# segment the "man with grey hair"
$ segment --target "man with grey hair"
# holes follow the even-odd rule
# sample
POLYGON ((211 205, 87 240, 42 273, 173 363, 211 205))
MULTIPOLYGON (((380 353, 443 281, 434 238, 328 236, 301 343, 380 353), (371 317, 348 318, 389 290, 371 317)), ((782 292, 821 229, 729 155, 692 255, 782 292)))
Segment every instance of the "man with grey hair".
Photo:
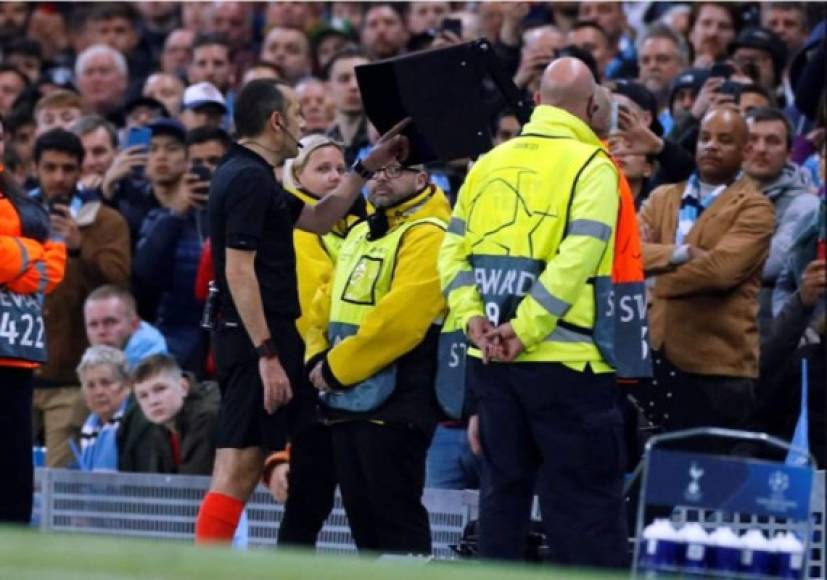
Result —
POLYGON ((122 105, 128 86, 129 73, 126 60, 120 52, 104 44, 96 44, 87 48, 78 56, 75 66, 75 76, 85 112, 104 116, 114 112, 122 105))
POLYGON ((637 42, 639 81, 650 91, 654 94, 658 102, 659 120, 664 129, 664 134, 668 133, 673 123, 669 107, 669 95, 672 82, 689 64, 689 49, 686 40, 664 24, 656 23, 649 27, 637 42))
POLYGON ((113 124, 98 115, 88 115, 79 119, 71 126, 70 130, 81 139, 84 150, 84 158, 81 169, 80 187, 85 190, 101 190, 104 176, 111 165, 118 151, 118 144, 117 131, 113 124))

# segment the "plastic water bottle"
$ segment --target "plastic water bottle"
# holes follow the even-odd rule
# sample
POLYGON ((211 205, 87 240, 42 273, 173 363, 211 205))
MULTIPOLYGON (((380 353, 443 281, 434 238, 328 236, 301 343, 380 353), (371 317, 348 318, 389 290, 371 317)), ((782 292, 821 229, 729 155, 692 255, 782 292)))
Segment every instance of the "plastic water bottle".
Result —
POLYGON ((753 576, 765 576, 772 573, 772 564, 774 554, 772 545, 760 530, 753 529, 746 532, 742 538, 742 546, 740 568, 741 573, 753 576))
POLYGON ((707 556, 707 566, 709 570, 717 574, 733 574, 738 572, 741 553, 742 542, 736 533, 730 527, 724 526, 716 529, 709 537, 710 547, 707 556))
POLYGON ((679 537, 683 540, 685 547, 683 562, 683 569, 690 573, 703 572, 706 568, 706 554, 709 541, 708 535, 701 525, 693 522, 685 524, 678 533, 679 537))
POLYGON ((771 543, 776 553, 776 565, 774 573, 777 578, 786 579, 800 579, 802 575, 802 570, 804 562, 804 545, 793 532, 782 533, 776 535, 771 543))
POLYGON ((38 446, 33 446, 32 450, 33 454, 33 467, 35 468, 44 467, 46 458, 46 447, 38 446))
POLYGON ((643 532, 642 565, 648 569, 674 569, 678 549, 677 532, 670 522, 666 519, 657 519, 652 523, 645 527, 643 532))

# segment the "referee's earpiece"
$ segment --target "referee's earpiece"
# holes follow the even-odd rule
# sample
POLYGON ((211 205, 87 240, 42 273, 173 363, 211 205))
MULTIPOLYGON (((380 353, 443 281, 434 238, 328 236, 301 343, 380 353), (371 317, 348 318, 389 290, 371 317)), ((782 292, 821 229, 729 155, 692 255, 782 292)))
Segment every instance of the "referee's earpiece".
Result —
POLYGON ((303 148, 302 144, 296 136, 290 132, 282 122, 277 118, 274 123, 275 123, 274 130, 283 132, 286 136, 296 144, 299 149, 303 148))
POLYGON ((282 123, 277 121, 276 124, 284 134, 288 136, 291 140, 295 142, 295 143, 299 149, 303 148, 303 144, 299 140, 298 138, 289 131, 287 129, 282 123))

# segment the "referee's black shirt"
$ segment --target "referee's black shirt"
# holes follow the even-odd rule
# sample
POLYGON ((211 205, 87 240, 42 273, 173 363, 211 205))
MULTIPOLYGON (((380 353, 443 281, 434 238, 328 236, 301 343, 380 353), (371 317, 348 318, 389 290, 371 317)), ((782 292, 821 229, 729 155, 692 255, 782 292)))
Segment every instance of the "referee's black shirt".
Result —
POLYGON ((246 147, 232 144, 230 149, 222 159, 211 181, 209 203, 208 207, 212 249, 216 279, 221 293, 220 315, 223 320, 240 321, 228 287, 225 273, 226 248, 257 252, 254 265, 261 292, 265 318, 296 318, 300 315, 293 241, 293 227, 303 208, 303 202, 286 193, 275 178, 272 166, 262 157, 246 147))

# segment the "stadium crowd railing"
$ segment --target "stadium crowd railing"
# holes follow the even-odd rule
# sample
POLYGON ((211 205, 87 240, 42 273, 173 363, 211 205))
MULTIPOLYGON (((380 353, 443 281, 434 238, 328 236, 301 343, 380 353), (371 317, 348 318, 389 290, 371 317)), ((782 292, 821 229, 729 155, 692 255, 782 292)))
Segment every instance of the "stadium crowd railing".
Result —
MULTIPOLYGON (((84 472, 72 470, 37 468, 35 472, 35 506, 33 512, 33 525, 49 531, 192 541, 196 513, 209 484, 209 477, 111 472, 84 472)), ((434 556, 438 559, 454 559, 458 557, 451 546, 459 544, 466 524, 478 515, 478 492, 427 489, 423 498, 430 515, 434 556)), ((247 521, 246 545, 251 548, 274 547, 284 508, 260 485, 246 507, 247 521)), ((816 474, 812 495, 813 538, 807 578, 825 578, 825 471, 816 474)), ((321 553, 354 554, 355 548, 338 492, 335 505, 319 537, 317 548, 321 553)), ((783 528, 784 522, 766 518, 722 520, 721 515, 709 510, 694 513, 690 510, 676 510, 671 517, 674 522, 699 521, 703 524, 726 523, 739 531, 751 528, 759 528, 770 534, 783 528)), ((534 517, 540 519, 535 501, 534 517)))

